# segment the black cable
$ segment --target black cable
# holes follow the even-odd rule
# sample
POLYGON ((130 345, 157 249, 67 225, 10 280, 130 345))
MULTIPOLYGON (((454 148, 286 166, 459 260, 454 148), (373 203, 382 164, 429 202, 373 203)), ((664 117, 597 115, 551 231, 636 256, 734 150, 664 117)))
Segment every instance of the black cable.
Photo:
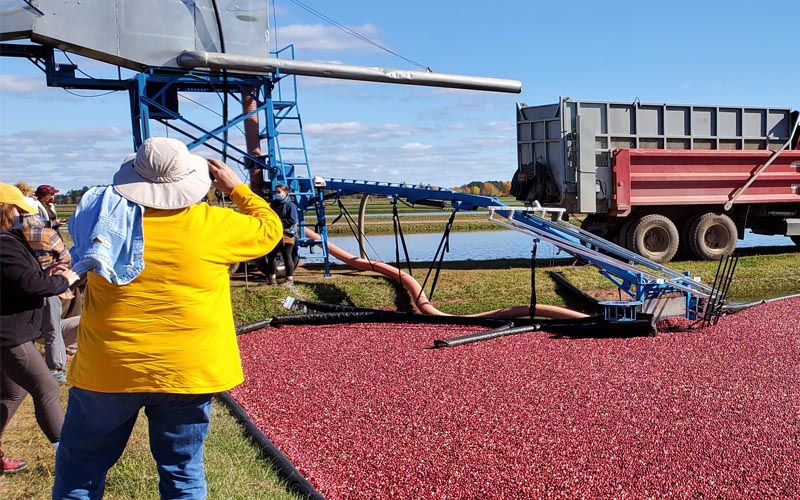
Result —
POLYGON ((118 90, 115 90, 99 94, 91 95, 84 95, 73 92, 68 89, 64 88, 61 89, 67 92, 67 93, 77 97, 86 98, 93 98, 105 96, 111 94, 118 92, 118 90))
POLYGON ((272 7, 273 27, 273 32, 272 32, 275 43, 275 48, 274 50, 277 55, 278 47, 277 26, 277 22, 275 4, 275 0, 271 0, 272 7))
POLYGON ((74 66, 77 71, 85 76, 90 79, 98 79, 88 74, 79 68, 77 64, 73 62, 66 51, 62 50, 61 51, 67 60, 74 66))
MULTIPOLYGON (((219 11, 216 0, 211 0, 217 25, 220 42, 220 49, 222 53, 226 53, 225 40, 219 11)), ((222 115, 223 125, 228 124, 228 79, 227 70, 223 69, 222 71, 224 88, 223 103, 223 111, 222 115)), ((222 161, 227 162, 227 146, 229 137, 228 132, 228 127, 223 132, 222 161)))
MULTIPOLYGON (((395 240, 396 260, 398 272, 400 273, 401 264, 400 261, 400 243, 402 245, 409 275, 413 277, 411 267, 409 254, 400 222, 396 198, 392 202, 393 212, 393 228, 395 236, 395 240)), ((399 273, 398 280, 401 280, 401 275, 399 273)))
POLYGON ((342 31, 371 45, 393 55, 427 71, 432 72, 431 68, 405 57, 394 51, 373 41, 352 29, 341 24, 329 17, 303 3, 298 0, 288 0, 291 2, 320 18, 342 31))
POLYGON ((367 253, 354 227, 356 224, 352 217, 349 213, 339 197, 336 198, 340 211, 340 215, 343 215, 347 223, 352 235, 355 237, 359 244, 359 255, 365 255, 367 261, 372 265, 372 260, 367 253))
MULTIPOLYGON (((363 309, 359 309, 352 311, 345 311, 290 315, 274 317, 270 321, 269 327, 276 327, 292 325, 323 325, 369 323, 407 323, 430 324, 467 325, 495 327, 501 327, 511 324, 508 320, 493 318, 454 316, 441 316, 391 311, 363 309)), ((387 335, 394 335, 390 331, 387 335)))
POLYGON ((425 278, 421 286, 420 292, 417 296, 415 301, 419 300, 423 292, 429 278, 435 267, 435 271, 434 278, 428 298, 431 299, 436 286, 443 262, 444 254, 449 251, 449 235, 451 231, 456 212, 454 209, 447 223, 438 247, 432 260, 425 278))

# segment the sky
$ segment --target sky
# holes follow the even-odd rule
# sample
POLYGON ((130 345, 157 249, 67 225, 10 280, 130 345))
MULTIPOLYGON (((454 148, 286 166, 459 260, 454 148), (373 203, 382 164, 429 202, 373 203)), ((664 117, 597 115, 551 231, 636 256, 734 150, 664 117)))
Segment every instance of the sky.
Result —
MULTIPOLYGON (((397 54, 437 72, 513 79, 522 81, 521 95, 298 77, 298 99, 313 176, 455 187, 473 181, 510 180, 516 168, 515 106, 520 102, 532 105, 556 103, 562 96, 582 100, 800 108, 800 71, 797 49, 800 1, 776 0, 761 4, 744 0, 674 0, 670 2, 572 0, 568 2, 530 0, 491 2, 440 0, 391 2, 302 0, 304 4, 397 54)), ((127 94, 46 88, 44 73, 26 59, 0 57, 0 181, 53 185, 62 191, 110 182, 123 157, 133 150, 127 94)), ((296 59, 417 70, 418 66, 341 31, 291 0, 224 0, 270 8, 270 49, 294 44, 296 59)), ((188 95, 194 102, 182 99, 181 112, 205 113, 210 123, 220 118, 221 105, 216 95, 188 95)), ((81 70, 96 77, 116 75, 117 67, 71 55, 81 70)), ((1 0, 0 13, 21 0, 1 0)), ((154 125, 152 135, 169 134, 162 125, 154 125)), ((243 145, 243 138, 232 137, 233 142, 243 145)))

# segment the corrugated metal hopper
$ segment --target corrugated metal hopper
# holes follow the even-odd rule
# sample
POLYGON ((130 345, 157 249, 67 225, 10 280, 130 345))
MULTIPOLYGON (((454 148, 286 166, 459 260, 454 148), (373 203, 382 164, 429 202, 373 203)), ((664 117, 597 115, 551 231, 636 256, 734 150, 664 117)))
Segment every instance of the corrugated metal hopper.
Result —
POLYGON ((147 67, 220 70, 226 69, 255 74, 289 74, 390 83, 517 93, 521 92, 521 83, 515 80, 324 63, 308 61, 283 61, 269 58, 269 34, 267 0, 247 0, 195 0, 3 0, 0 4, 0 40, 28 39, 45 46, 58 48, 94 59, 139 71, 147 67))
POLYGON ((135 70, 140 70, 146 67, 179 67, 175 59, 183 51, 199 51, 221 52, 220 32, 224 35, 225 53, 262 57, 268 53, 268 17, 267 2, 249 0, 219 2, 219 29, 213 0, 37 0, 28 2, 21 0, 3 0, 0 12, 0 40, 28 39, 35 42, 135 70))

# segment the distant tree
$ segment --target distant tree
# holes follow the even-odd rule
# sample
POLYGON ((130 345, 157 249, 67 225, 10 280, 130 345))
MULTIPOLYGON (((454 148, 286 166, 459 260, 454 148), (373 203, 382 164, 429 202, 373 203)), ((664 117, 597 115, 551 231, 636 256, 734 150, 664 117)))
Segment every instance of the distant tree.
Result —
POLYGON ((487 182, 483 184, 481 190, 481 194, 487 196, 497 196, 500 194, 500 190, 491 182, 487 182))
POLYGON ((474 194, 482 194, 488 196, 510 196, 511 182, 509 181, 494 181, 472 181, 469 183, 458 187, 450 188, 456 191, 474 194))
POLYGON ((80 189, 74 189, 69 191, 62 196, 63 201, 58 202, 61 203, 72 204, 75 203, 75 204, 79 203, 82 196, 87 190, 88 192, 89 187, 85 186, 80 189), (69 201, 65 200, 69 199, 69 201))

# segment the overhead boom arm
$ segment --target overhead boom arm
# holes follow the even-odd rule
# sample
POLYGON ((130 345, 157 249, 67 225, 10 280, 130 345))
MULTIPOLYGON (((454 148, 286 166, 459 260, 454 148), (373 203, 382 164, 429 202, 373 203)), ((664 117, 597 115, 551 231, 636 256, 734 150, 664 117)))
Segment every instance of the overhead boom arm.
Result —
POLYGON ((521 93, 521 82, 517 80, 405 70, 309 61, 293 60, 199 51, 184 51, 177 58, 178 64, 185 69, 227 70, 249 72, 259 74, 288 74, 376 82, 500 92, 521 93))

